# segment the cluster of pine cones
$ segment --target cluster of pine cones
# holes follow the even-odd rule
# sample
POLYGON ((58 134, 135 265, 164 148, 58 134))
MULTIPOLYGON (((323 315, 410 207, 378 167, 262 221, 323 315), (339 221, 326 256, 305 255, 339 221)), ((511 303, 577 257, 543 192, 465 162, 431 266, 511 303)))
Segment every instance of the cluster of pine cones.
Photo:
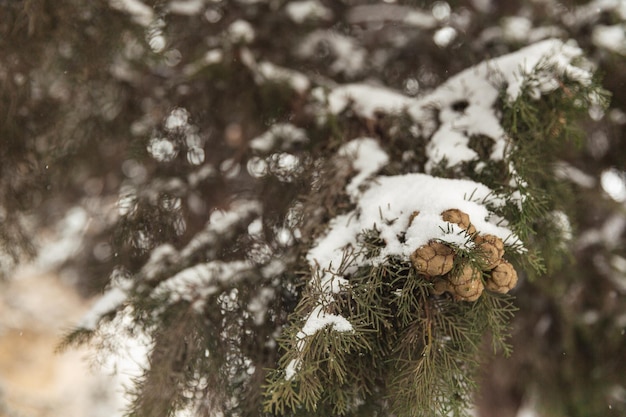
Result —
MULTIPOLYGON (((457 209, 450 209, 441 213, 443 220, 457 225, 467 233, 473 241, 477 262, 466 262, 456 266, 454 261, 456 253, 453 248, 445 244, 434 240, 414 251, 410 258, 417 271, 433 281, 433 293, 439 295, 448 292, 457 300, 474 301, 480 297, 485 288, 493 292, 506 293, 516 286, 518 278, 516 271, 510 263, 503 259, 504 251, 504 243, 500 238, 493 235, 477 233, 467 214, 457 209)), ((415 213, 412 218, 419 214, 415 213)))

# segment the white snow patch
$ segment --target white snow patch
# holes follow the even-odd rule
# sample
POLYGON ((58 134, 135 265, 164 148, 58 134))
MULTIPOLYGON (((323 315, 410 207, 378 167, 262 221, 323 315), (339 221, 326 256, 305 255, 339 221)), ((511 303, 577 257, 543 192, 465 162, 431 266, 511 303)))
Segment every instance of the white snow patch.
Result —
POLYGON ((147 149, 151 156, 156 160, 160 162, 166 162, 170 161, 174 159, 178 153, 178 151, 175 144, 171 141, 166 138, 152 138, 148 144, 147 149))
POLYGON ((214 49, 207 51, 207 52, 204 57, 204 62, 209 65, 218 63, 222 62, 223 58, 223 51, 219 49, 214 49))
POLYGON ((259 73, 264 79, 276 82, 285 82, 294 90, 299 93, 303 93, 310 88, 310 80, 303 74, 293 70, 281 67, 269 62, 265 61, 260 63, 257 68, 259 73))
POLYGON ((256 213, 260 211, 260 204, 255 201, 242 201, 232 205, 230 210, 224 211, 220 210, 216 210, 210 215, 209 222, 209 229, 221 234, 227 232, 244 217, 252 213, 256 213))
POLYGON ((173 0, 168 3, 167 8, 171 13, 181 15, 192 16, 200 13, 204 7, 204 0, 173 0))
POLYGON ((223 51, 220 49, 212 49, 207 51, 203 57, 193 62, 188 64, 184 67, 183 72, 186 76, 191 76, 197 73, 207 66, 214 65, 223 62, 223 51))
POLYGON ((192 165, 199 165, 203 163, 205 159, 205 151, 201 147, 193 146, 188 149, 187 154, 187 161, 192 165))
POLYGON ((457 36, 457 30, 449 26, 446 26, 436 31, 434 35, 433 34, 433 39, 436 45, 442 48, 447 47, 457 36))
POLYGON ((596 23, 602 13, 609 12, 615 12, 622 20, 626 20, 626 3, 622 0, 593 0, 580 6, 565 14, 562 19, 565 24, 569 26, 579 26, 596 23))
POLYGON ((429 29, 435 26, 436 22, 434 18, 430 15, 420 10, 415 9, 413 10, 409 10, 403 18, 402 22, 408 25, 423 29, 429 29))
POLYGON ((109 3, 112 8, 125 12, 131 15, 134 21, 143 26, 147 26, 153 21, 154 17, 154 13, 153 9, 142 2, 138 0, 110 0, 109 3))
POLYGON ((260 153, 268 153, 273 150, 287 150, 299 145, 308 143, 309 140, 304 129, 299 128, 289 123, 277 123, 272 125, 268 131, 250 141, 250 148, 260 153))
MULTIPOLYGON (((298 333, 296 337, 297 343, 297 348, 302 352, 307 338, 314 335, 319 331, 329 326, 333 330, 339 332, 349 332, 353 331, 353 327, 348 320, 341 316, 324 312, 322 306, 318 305, 308 316, 303 327, 298 333)), ((300 365, 300 360, 291 360, 285 368, 285 379, 290 380, 294 377, 300 365)))
POLYGON ((528 36, 532 29, 532 22, 528 18, 520 16, 510 16, 503 19, 502 24, 502 34, 505 39, 511 42, 522 42, 526 40, 528 36))
POLYGON ((162 297, 166 297, 168 303, 172 304, 182 300, 189 302, 196 311, 202 311, 204 307, 208 297, 220 291, 220 284, 235 282, 240 279, 243 273, 251 269, 253 266, 249 261, 234 261, 230 262, 214 261, 206 263, 198 264, 183 270, 159 284, 152 293, 153 298, 158 299, 162 297))
POLYGON ((626 201, 626 172, 612 168, 604 171, 601 175, 601 184, 604 191, 614 200, 618 202, 622 202, 626 201))
POLYGON ((268 279, 276 277, 285 272, 286 268, 285 262, 279 259, 273 259, 266 265, 262 268, 261 272, 264 278, 268 279))
POLYGON ((188 126, 189 113, 186 109, 182 108, 174 108, 170 113, 166 120, 165 125, 165 129, 169 131, 180 129, 188 126))
POLYGON ((50 241, 44 241, 39 251, 39 254, 36 260, 36 265, 43 270, 51 270, 61 265, 76 254, 82 248, 84 234, 89 225, 91 218, 88 212, 83 207, 75 206, 69 210, 65 216, 55 228, 57 233, 58 238, 50 241))
POLYGON ((302 168, 301 161, 299 157, 290 153, 285 152, 273 153, 269 158, 267 158, 270 172, 281 182, 293 182, 302 168))
POLYGON ((266 175, 268 171, 268 165, 265 159, 257 156, 252 156, 248 161, 246 165, 247 170, 250 175, 256 178, 260 178, 266 175))
POLYGON ((178 261, 178 251, 170 244, 162 244, 153 249, 150 254, 150 258, 142 268, 141 272, 144 278, 149 281, 155 278, 164 271, 167 266, 173 264, 178 261))
POLYGON ((116 268, 111 275, 111 287, 94 303, 86 314, 82 318, 78 325, 79 328, 90 330, 95 330, 101 318, 105 315, 117 310, 126 300, 132 287, 132 282, 122 269, 116 268))
POLYGON ((307 320, 298 335, 298 340, 313 335, 325 327, 331 326, 335 331, 344 332, 352 331, 353 329, 352 325, 343 317, 338 315, 326 313, 322 311, 321 307, 317 306, 308 317, 307 320))
POLYGON ((270 302, 274 299, 275 295, 275 291, 271 288, 266 287, 261 289, 258 293, 248 304, 248 309, 253 315, 253 319, 256 325, 261 325, 264 323, 267 312, 268 307, 270 302))
POLYGON ((580 236, 577 241, 577 249, 581 250, 592 245, 599 244, 605 245, 607 250, 611 250, 617 247, 622 235, 626 229, 626 218, 621 213, 617 213, 606 220, 600 229, 595 228, 587 231, 580 236))
POLYGON ((521 92, 523 85, 529 85, 537 97, 559 87, 556 77, 565 74, 584 84, 590 83, 591 75, 588 71, 573 66, 569 63, 583 53, 579 48, 554 40, 547 40, 522 49, 514 53, 482 63, 458 74, 450 79, 432 93, 418 101, 419 104, 410 110, 418 121, 422 116, 424 103, 432 103, 440 109, 441 127, 432 137, 427 149, 429 160, 426 168, 428 172, 445 157, 452 166, 464 161, 468 161, 476 158, 476 154, 468 145, 470 136, 480 134, 492 138, 495 142, 490 158, 494 160, 503 160, 507 140, 497 114, 493 108, 499 94, 500 86, 507 85, 507 95, 510 100, 515 100, 521 92), (528 77, 538 65, 555 66, 557 74, 547 71, 535 81, 529 81, 528 77), (465 109, 453 109, 454 103, 464 103, 465 109))
POLYGON ((287 4, 285 10, 290 19, 296 23, 302 23, 308 20, 328 20, 332 18, 332 12, 320 2, 317 0, 304 0, 302 1, 293 1, 287 4))
POLYGON ((353 76, 361 72, 365 66, 367 54, 367 51, 356 42, 355 39, 334 31, 326 30, 316 30, 307 36, 301 43, 298 52, 299 55, 304 58, 316 59, 319 55, 321 50, 325 50, 333 56, 334 60, 330 66, 330 72, 337 74, 342 73, 349 76, 353 76))
POLYGON ((541 417, 536 410, 528 406, 526 406, 521 408, 518 412, 516 417, 541 417))
POLYGON ((107 291, 91 308, 88 313, 84 315, 78 326, 80 328, 91 330, 95 329, 99 321, 104 315, 113 311, 125 302, 128 296, 127 291, 122 288, 116 287, 107 291))
POLYGON ((160 33, 155 33, 150 36, 149 39, 149 45, 153 52, 157 53, 162 52, 165 48, 166 44, 166 40, 164 36, 159 32, 160 33))
POLYGON ((207 248, 217 241, 221 235, 227 235, 233 232, 234 227, 247 218, 251 221, 261 213, 261 204, 257 201, 240 200, 232 203, 228 211, 216 211, 212 213, 207 224, 203 230, 197 233, 185 247, 180 251, 180 255, 183 259, 192 255, 203 248, 207 248))
POLYGON ((570 181, 576 184, 581 187, 586 188, 592 188, 597 184, 596 178, 586 173, 579 169, 564 161, 559 161, 561 162, 555 164, 554 169, 554 173, 556 177, 561 179, 570 181))
POLYGON ((297 71, 276 65, 268 61, 264 61, 257 63, 252 53, 249 49, 244 47, 241 51, 241 60, 244 65, 250 69, 253 74, 255 82, 260 85, 270 81, 281 83, 285 83, 297 92, 301 94, 310 88, 310 81, 307 76, 297 71))
POLYGON ((229 26, 227 31, 230 38, 232 42, 238 42, 249 43, 253 41, 255 37, 255 32, 251 24, 244 20, 239 19, 235 21, 229 26))
POLYGON ((559 229, 561 233, 561 239, 564 245, 572 240, 573 233, 571 223, 567 214, 560 210, 556 210, 549 213, 552 219, 555 224, 559 229))
POLYGON ((493 7, 492 0, 471 0, 472 6, 475 8, 479 11, 486 14, 487 13, 491 11, 493 7))
POLYGON ((196 188, 201 182, 209 178, 214 177, 217 173, 216 169, 211 165, 205 164, 197 170, 189 174, 187 179, 189 183, 192 188, 196 188))
POLYGON ((502 74, 508 84, 507 93, 509 99, 514 100, 518 97, 525 83, 534 90, 537 98, 541 95, 555 90, 561 86, 557 81, 559 77, 564 75, 584 85, 588 85, 591 81, 592 75, 590 71, 570 64, 574 60, 583 56, 582 50, 572 43, 566 43, 553 39, 549 39, 523 48, 516 52, 493 60, 487 63, 487 67, 482 69, 486 77, 489 66, 502 74), (539 65, 547 68, 554 67, 554 70, 547 70, 535 81, 529 82, 527 77, 539 65))
POLYGON ((143 375, 149 364, 148 356, 154 345, 150 336, 136 325, 131 307, 126 307, 112 321, 100 325, 97 337, 101 353, 97 355, 96 361, 102 371, 115 377, 113 383, 108 382, 115 387, 115 394, 116 412, 108 415, 121 417, 124 413, 120 410, 127 410, 131 403, 131 399, 126 394, 127 388, 133 385, 139 377, 143 375))
POLYGON ((359 138, 351 141, 342 146, 338 151, 338 155, 349 158, 352 167, 357 173, 346 187, 347 193, 355 198, 358 194, 358 187, 370 176, 386 165, 389 161, 389 157, 380 146, 376 140, 371 138, 359 138))
POLYGON ((123 184, 120 188, 119 196, 117 201, 118 211, 119 215, 124 216, 129 214, 133 212, 137 205, 137 192, 134 186, 127 184, 123 184))
POLYGON ((241 166, 238 160, 233 158, 229 158, 221 162, 219 167, 220 171, 224 177, 230 179, 234 178, 238 176, 241 170, 241 166))
POLYGON ((451 7, 447 2, 443 1, 436 1, 431 8, 432 12, 432 16, 439 21, 444 21, 450 18, 451 11, 451 7))
POLYGON ((351 104, 353 110, 357 112, 360 116, 373 119, 377 111, 388 113, 400 113, 413 103, 412 99, 403 95, 396 91, 382 87, 378 87, 365 84, 349 84, 333 89, 329 94, 327 99, 329 111, 335 115, 345 110, 347 106, 351 104))
POLYGON ((369 4, 367 5, 358 5, 350 8, 347 14, 347 21, 352 24, 374 24, 391 22, 400 23, 422 29, 433 29, 437 24, 437 22, 431 13, 425 11, 417 8, 394 4, 369 4))
POLYGON ((592 34, 592 42, 598 47, 603 48, 621 55, 626 55, 626 25, 613 25, 609 26, 605 25, 595 25, 592 34))

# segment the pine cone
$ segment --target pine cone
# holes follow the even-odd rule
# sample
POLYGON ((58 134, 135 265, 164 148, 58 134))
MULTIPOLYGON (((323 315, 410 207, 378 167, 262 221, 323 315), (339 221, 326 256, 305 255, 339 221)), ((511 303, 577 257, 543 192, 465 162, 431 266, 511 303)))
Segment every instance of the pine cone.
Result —
POLYGON ((501 260, 499 264, 495 267, 491 273, 491 276, 487 279, 486 288, 491 291, 501 293, 506 293, 515 287, 518 280, 518 276, 515 270, 511 264, 504 260, 501 260))
POLYGON ((449 276, 449 282, 455 287, 459 285, 463 285, 480 278, 482 272, 478 269, 469 264, 465 264, 462 268, 449 276))
POLYGON ((441 213, 442 219, 445 221, 458 225, 461 229, 465 230, 468 234, 472 235, 476 233, 476 229, 470 222, 469 215, 462 211, 458 209, 448 209, 441 213))
POLYGON ((426 245, 419 248, 411 254, 410 258, 414 266, 418 272, 430 276, 444 275, 449 272, 453 267, 454 255, 453 249, 448 246, 436 241, 431 241, 426 245))
POLYGON ((488 234, 484 235, 477 235, 473 238, 476 245, 477 251, 479 251, 481 260, 483 261, 485 270, 490 270, 494 268, 499 264, 501 259, 504 254, 504 244, 502 240, 496 236, 488 234))
POLYGON ((481 295, 484 290, 484 285, 481 279, 477 279, 463 285, 455 287, 454 296, 455 294, 455 299, 465 301, 476 301, 481 295))
POLYGON ((466 264, 458 273, 450 277, 450 281, 452 292, 457 300, 470 301, 474 301, 478 299, 484 290, 484 286, 481 277, 482 274, 480 270, 468 264, 466 264))
POLYGON ((453 290, 452 289, 452 288, 447 280, 439 278, 437 278, 433 283, 432 294, 437 295, 442 295, 444 292, 453 290))

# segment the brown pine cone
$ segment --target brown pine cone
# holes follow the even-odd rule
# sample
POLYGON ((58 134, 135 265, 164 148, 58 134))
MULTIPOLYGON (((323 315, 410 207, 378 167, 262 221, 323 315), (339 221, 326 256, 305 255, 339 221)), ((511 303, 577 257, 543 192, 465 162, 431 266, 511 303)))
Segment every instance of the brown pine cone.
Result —
POLYGON ((426 245, 419 248, 412 253, 410 258, 414 266, 418 272, 430 276, 444 275, 449 272, 453 267, 454 255, 453 249, 448 246, 436 241, 431 241, 426 245))
POLYGON ((459 286, 455 287, 454 295, 456 300, 469 301, 476 301, 481 295, 484 290, 484 285, 481 279, 476 279, 466 284, 459 286))
POLYGON ((474 301, 478 299, 484 290, 484 286, 481 277, 482 274, 480 270, 468 264, 467 264, 456 274, 450 277, 450 281, 452 292, 456 300, 470 301, 474 301))
POLYGON ((517 273, 511 264, 505 260, 501 260, 499 264, 492 270, 491 275, 486 282, 486 288, 491 291, 501 293, 507 293, 516 286, 518 279, 517 273))
POLYGON ((481 275, 481 271, 469 264, 465 264, 462 268, 449 276, 449 281, 453 286, 462 285, 474 280, 479 279, 481 275))
POLYGON ((476 229, 470 222, 469 215, 462 211, 458 209, 448 209, 441 213, 442 219, 445 221, 456 224, 462 229, 467 231, 468 234, 472 235, 476 233, 476 229))
POLYGON ((433 287, 431 292, 435 295, 442 295, 444 292, 452 290, 452 288, 447 280, 439 278, 437 278, 433 283, 433 287))
POLYGON ((476 248, 480 255, 481 260, 483 261, 485 270, 490 270, 494 268, 499 264, 501 259, 504 254, 504 244, 502 240, 496 236, 488 234, 484 235, 477 235, 473 238, 476 245, 476 248))

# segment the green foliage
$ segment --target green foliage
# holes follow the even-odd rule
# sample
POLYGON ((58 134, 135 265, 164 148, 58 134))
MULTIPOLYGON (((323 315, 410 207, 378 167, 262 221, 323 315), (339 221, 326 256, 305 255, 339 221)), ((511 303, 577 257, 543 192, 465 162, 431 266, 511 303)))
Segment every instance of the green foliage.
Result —
POLYGON ((584 134, 582 123, 591 107, 596 106, 607 108, 609 93, 600 86, 600 80, 594 79, 587 85, 562 74, 557 89, 537 98, 534 88, 545 73, 559 74, 558 69, 539 65, 523 84, 520 95, 512 101, 505 96, 501 97, 502 115, 502 124, 511 141, 506 160, 514 167, 514 171, 509 169, 506 182, 483 181, 495 189, 508 194, 510 202, 501 213, 504 217, 511 220, 511 227, 532 251, 528 254, 518 258, 534 278, 540 273, 557 271, 567 255, 563 226, 553 214, 556 210, 570 214, 575 199, 573 183, 562 180, 555 175, 556 166, 569 154, 581 147, 584 134), (510 194, 506 190, 512 183, 517 192, 510 194))
POLYGON ((61 342, 56 349, 57 352, 62 352, 73 347, 77 347, 86 344, 91 341, 93 337, 95 332, 93 330, 81 328, 78 328, 71 331, 64 336, 61 342))
MULTIPOLYGON (((357 416, 365 404, 377 404, 397 416, 467 415, 466 403, 470 403, 476 386, 475 376, 485 355, 482 344, 485 333, 490 332, 494 350, 509 353, 508 336, 508 323, 515 309, 510 296, 486 293, 475 303, 459 302, 446 295, 441 296, 431 295, 432 283, 420 274, 405 260, 391 258, 376 266, 359 267, 350 277, 350 284, 345 296, 340 294, 328 308, 330 312, 341 314, 356 325, 352 332, 338 332, 328 328, 306 337, 298 336, 302 318, 310 312, 320 293, 311 288, 294 314, 294 320, 284 334, 282 345, 285 353, 280 363, 283 370, 291 361, 298 361, 299 367, 293 378, 287 378, 282 370, 274 370, 266 390, 266 410, 286 415, 303 408, 311 415, 326 416, 329 410, 335 415, 357 416), (383 390, 376 383, 387 380, 383 390)), ((361 250, 370 257, 377 246, 378 239, 375 229, 362 234, 361 250)), ((349 267, 353 255, 343 267, 349 267)))

